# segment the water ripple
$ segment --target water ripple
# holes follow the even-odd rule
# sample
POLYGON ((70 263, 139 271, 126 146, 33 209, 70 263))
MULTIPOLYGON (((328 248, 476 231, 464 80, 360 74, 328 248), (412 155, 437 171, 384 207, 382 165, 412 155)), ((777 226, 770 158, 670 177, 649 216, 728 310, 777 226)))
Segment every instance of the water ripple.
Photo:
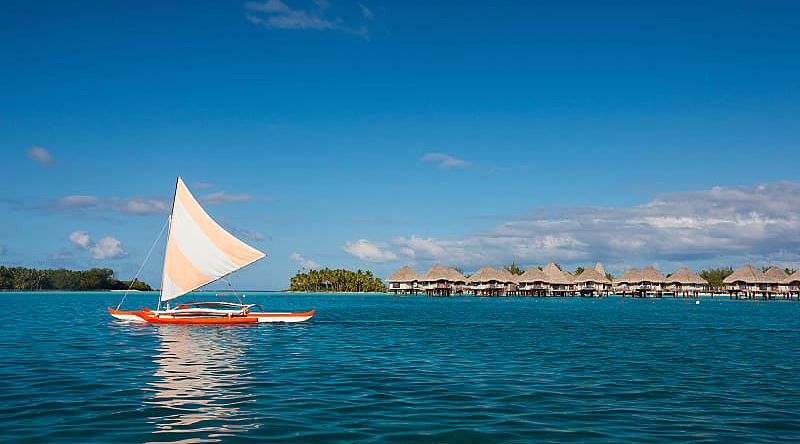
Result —
MULTIPOLYGON (((317 308, 317 317, 304 324, 227 327, 196 327, 139 325, 110 321, 104 307, 116 302, 116 294, 2 294, 0 304, 7 312, 23 306, 40 315, 3 331, 0 346, 0 442, 148 442, 152 443, 284 441, 307 442, 642 442, 799 441, 800 433, 800 386, 793 377, 800 368, 796 345, 800 337, 800 304, 710 300, 696 306, 679 300, 559 299, 506 298, 498 299, 455 298, 439 299, 349 295, 250 295, 248 299, 277 310, 317 308)), ((131 304, 150 305, 152 296, 129 297, 131 304)))

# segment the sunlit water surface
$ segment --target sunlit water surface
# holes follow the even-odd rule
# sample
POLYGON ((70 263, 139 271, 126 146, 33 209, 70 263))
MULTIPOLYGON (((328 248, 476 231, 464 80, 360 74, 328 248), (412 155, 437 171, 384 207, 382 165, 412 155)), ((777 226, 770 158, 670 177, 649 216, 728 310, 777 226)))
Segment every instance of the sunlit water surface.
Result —
MULTIPOLYGON (((699 305, 682 300, 479 298, 430 299, 381 295, 310 295, 250 294, 247 299, 275 310, 318 310, 313 320, 301 324, 216 327, 137 325, 111 320, 105 306, 117 304, 120 294, 0 294, 0 311, 8 316, 0 331, 0 442, 251 442, 267 440, 305 442, 649 442, 800 441, 800 303, 705 300, 699 305)), ((125 302, 128 307, 153 306, 154 295, 133 295, 125 302)))

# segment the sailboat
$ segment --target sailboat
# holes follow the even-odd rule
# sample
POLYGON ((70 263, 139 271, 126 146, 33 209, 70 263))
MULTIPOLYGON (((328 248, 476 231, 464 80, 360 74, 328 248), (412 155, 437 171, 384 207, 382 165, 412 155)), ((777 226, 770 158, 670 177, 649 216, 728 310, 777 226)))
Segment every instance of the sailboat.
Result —
POLYGON ((185 185, 182 179, 178 176, 169 223, 169 228, 158 304, 155 310, 146 308, 136 311, 130 311, 108 308, 110 315, 121 320, 162 324, 242 324, 272 322, 301 322, 311 318, 315 311, 270 313, 260 311, 260 305, 218 301, 214 302, 183 302, 171 307, 170 302, 203 286, 218 280, 265 257, 265 254, 241 241, 222 228, 207 214, 185 185))

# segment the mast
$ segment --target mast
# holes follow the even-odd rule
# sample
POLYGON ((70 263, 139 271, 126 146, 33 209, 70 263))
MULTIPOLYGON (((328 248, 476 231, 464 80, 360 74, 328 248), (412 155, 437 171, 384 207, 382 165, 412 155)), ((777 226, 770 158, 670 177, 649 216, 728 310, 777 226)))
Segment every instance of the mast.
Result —
MULTIPOLYGON (((177 176, 175 184, 175 190, 173 194, 173 198, 170 215, 168 217, 168 228, 167 241, 168 243, 170 238, 172 227, 172 216, 174 212, 175 203, 180 176, 177 176)), ((161 287, 159 291, 159 297, 157 307, 157 311, 160 310, 164 288, 164 270, 162 266, 162 272, 161 287)), ((166 260, 166 252, 165 254, 165 262, 166 260)))

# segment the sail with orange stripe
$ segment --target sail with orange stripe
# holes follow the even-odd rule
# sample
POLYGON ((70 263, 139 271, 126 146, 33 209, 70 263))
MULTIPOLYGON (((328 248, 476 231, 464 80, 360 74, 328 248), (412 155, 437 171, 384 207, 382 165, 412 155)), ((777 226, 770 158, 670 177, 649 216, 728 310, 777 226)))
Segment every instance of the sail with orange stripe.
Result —
POLYGON ((229 233, 214 221, 203 209, 179 177, 177 182, 163 271, 161 301, 169 301, 203 286, 263 258, 265 254, 246 244, 229 233))

